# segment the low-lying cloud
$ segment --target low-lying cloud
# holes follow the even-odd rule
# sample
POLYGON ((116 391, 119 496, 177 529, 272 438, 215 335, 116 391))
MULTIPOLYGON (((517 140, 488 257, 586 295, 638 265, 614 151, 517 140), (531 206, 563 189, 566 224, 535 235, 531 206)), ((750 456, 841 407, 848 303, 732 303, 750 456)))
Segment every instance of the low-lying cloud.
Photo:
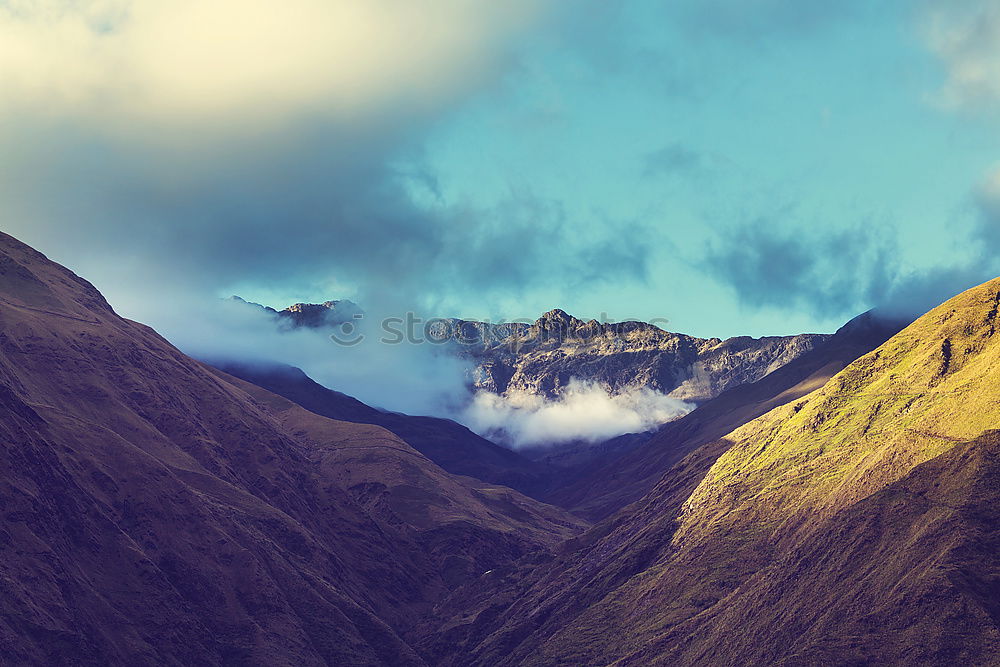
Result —
POLYGON ((259 306, 238 301, 209 298, 195 300, 189 294, 177 299, 168 299, 149 306, 156 310, 157 330, 186 353, 209 363, 265 364, 278 363, 298 367, 320 384, 355 397, 377 408, 420 415, 449 416, 468 401, 468 364, 456 357, 441 353, 440 346, 406 344, 390 345, 379 343, 379 332, 360 329, 375 324, 367 319, 354 320, 366 339, 357 345, 338 344, 331 339, 331 328, 293 328, 259 306))
POLYGON ((692 410, 694 406, 646 387, 632 388, 612 393, 600 384, 573 378, 555 400, 526 391, 513 391, 503 395, 479 391, 461 416, 462 421, 478 433, 514 447, 555 444, 573 441, 596 443, 623 434, 649 431, 692 410))

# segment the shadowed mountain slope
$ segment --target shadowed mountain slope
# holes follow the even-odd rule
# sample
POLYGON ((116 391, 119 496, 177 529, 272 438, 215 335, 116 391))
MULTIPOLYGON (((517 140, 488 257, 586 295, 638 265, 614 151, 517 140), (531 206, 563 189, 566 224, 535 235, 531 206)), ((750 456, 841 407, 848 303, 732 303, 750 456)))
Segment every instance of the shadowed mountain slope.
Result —
POLYGON ((549 472, 546 467, 482 437, 456 422, 442 418, 414 416, 382 411, 367 405, 347 395, 327 388, 314 381, 297 368, 278 364, 238 364, 231 362, 212 362, 221 370, 282 396, 314 413, 334 419, 382 426, 398 436, 448 472, 510 487, 534 495, 548 483, 549 472))
POLYGON ((552 547, 584 530, 587 523, 561 510, 535 501, 509 488, 450 474, 434 465, 402 439, 381 427, 328 419, 253 384, 230 377, 231 381, 267 407, 291 435, 309 446, 309 458, 318 464, 323 480, 334 480, 388 530, 402 533, 413 543, 412 548, 431 555, 446 584, 451 587, 535 550, 552 547))
POLYGON ((465 665, 832 664, 995 664, 1000 641, 996 596, 1000 572, 997 451, 1000 416, 999 279, 963 293, 929 313, 833 377, 821 390, 786 404, 691 452, 662 477, 652 491, 620 514, 567 545, 561 554, 519 563, 456 593, 440 610, 448 620, 424 631, 419 647, 434 662, 465 665))
POLYGON ((451 588, 496 562, 555 543, 579 529, 578 521, 508 490, 452 477, 390 433, 377 427, 338 423, 291 406, 281 398, 226 377, 183 355, 149 328, 118 317, 92 285, 7 235, 0 234, 0 503, 0 638, 4 659, 14 664, 121 664, 416 665, 424 663, 399 635, 451 588))

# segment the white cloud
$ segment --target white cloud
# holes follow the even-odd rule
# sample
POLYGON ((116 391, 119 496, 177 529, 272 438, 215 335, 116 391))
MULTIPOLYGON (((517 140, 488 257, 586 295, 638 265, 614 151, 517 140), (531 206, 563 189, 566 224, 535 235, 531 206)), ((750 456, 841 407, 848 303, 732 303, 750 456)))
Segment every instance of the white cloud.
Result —
POLYGON ((994 166, 986 175, 973 192, 973 198, 979 213, 977 226, 975 230, 975 238, 982 243, 984 250, 984 256, 979 263, 986 266, 994 265, 995 250, 1000 239, 1000 166, 994 166))
POLYGON ((695 406, 647 388, 634 388, 612 393, 599 384, 573 379, 554 401, 530 392, 516 391, 501 395, 484 392, 477 393, 461 420, 483 436, 493 437, 517 447, 544 444, 552 444, 577 440, 597 442, 627 433, 645 432, 691 411, 695 406))
POLYGON ((439 354, 440 350, 435 345, 381 344, 378 339, 382 333, 371 319, 355 320, 353 330, 338 330, 343 340, 352 340, 363 331, 365 338, 356 344, 338 345, 331 339, 329 330, 303 328, 288 330, 277 323, 274 316, 255 306, 234 301, 194 297, 187 293, 174 294, 161 287, 155 300, 132 308, 142 321, 154 323, 156 330, 186 354, 211 362, 267 363, 277 362, 298 367, 319 383, 355 397, 372 406, 414 414, 449 415, 453 404, 466 399, 467 364, 457 358, 439 354))
POLYGON ((503 57, 506 40, 538 19, 547 0, 507 0, 498 3, 467 0, 62 0, 16 0, 0 3, 0 110, 44 109, 55 114, 90 114, 173 121, 232 120, 232 114, 271 119, 291 113, 355 116, 380 108, 432 106, 470 84, 503 57))
POLYGON ((1000 103, 1000 4, 993 0, 935 0, 930 6, 926 19, 925 34, 929 48, 941 59, 946 69, 947 79, 938 97, 947 108, 969 110, 991 108, 1000 103))

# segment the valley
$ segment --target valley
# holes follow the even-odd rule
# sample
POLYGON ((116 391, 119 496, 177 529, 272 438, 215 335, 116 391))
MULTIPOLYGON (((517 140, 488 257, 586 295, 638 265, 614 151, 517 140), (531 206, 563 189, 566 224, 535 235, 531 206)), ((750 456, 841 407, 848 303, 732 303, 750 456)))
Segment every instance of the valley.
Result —
POLYGON ((2 642, 19 662, 78 660, 120 665, 138 660, 321 664, 702 664, 741 654, 756 663, 847 662, 862 660, 987 663, 1000 641, 991 593, 1000 566, 994 554, 995 412, 997 280, 958 296, 909 325, 868 312, 776 368, 707 397, 693 411, 645 436, 572 456, 526 456, 499 446, 448 420, 384 412, 320 385, 294 367, 247 363, 213 368, 183 355, 149 328, 120 318, 90 284, 6 235, 0 239, 0 339, 4 449, 2 642))

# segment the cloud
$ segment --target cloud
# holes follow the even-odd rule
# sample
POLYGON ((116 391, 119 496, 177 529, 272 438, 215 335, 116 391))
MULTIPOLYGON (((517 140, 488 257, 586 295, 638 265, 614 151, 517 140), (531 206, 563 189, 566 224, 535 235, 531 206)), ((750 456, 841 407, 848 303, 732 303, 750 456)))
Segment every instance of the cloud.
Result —
POLYGON ((515 63, 518 42, 550 21, 551 0, 488 3, 465 0, 182 0, 17 0, 0 4, 0 200, 4 201, 2 228, 92 280, 122 314, 154 326, 185 352, 207 358, 267 359, 300 366, 319 381, 382 407, 441 415, 466 398, 464 365, 437 355, 434 346, 385 346, 373 341, 355 348, 338 347, 316 331, 279 334, 261 314, 241 312, 215 298, 235 293, 253 298, 263 292, 283 301, 351 297, 363 305, 372 323, 413 310, 423 317, 442 314, 442 304, 488 302, 541 289, 549 296, 595 283, 643 280, 650 247, 633 222, 570 218, 559 200, 522 187, 488 200, 444 200, 434 169, 424 158, 424 141, 433 127, 470 97, 499 82, 515 63))
POLYGON ((503 396, 480 391, 461 417, 463 421, 480 434, 517 447, 552 444, 574 441, 598 442, 623 434, 649 431, 692 410, 694 406, 648 388, 631 388, 612 393, 599 384, 573 378, 557 398, 550 400, 540 395, 524 391, 509 392, 503 396))
POLYGON ((970 192, 968 201, 973 223, 964 233, 960 226, 942 234, 941 242, 961 244, 966 253, 960 260, 938 265, 926 265, 916 269, 902 267, 897 237, 875 231, 875 226, 859 226, 851 230, 835 231, 807 227, 783 228, 767 218, 725 229, 697 264, 703 271, 733 290, 744 304, 754 307, 768 307, 788 311, 806 311, 822 317, 848 317, 873 307, 903 317, 917 316, 957 294, 1000 275, 1000 167, 991 170, 970 192))
POLYGON ((924 36, 931 51, 941 59, 946 71, 946 80, 936 99, 948 108, 969 111, 995 110, 1000 102, 1000 6, 991 0, 935 0, 928 5, 924 19, 924 36))
POLYGON ((1000 167, 996 167, 990 171, 975 189, 973 196, 978 216, 975 231, 976 237, 983 245, 986 252, 992 257, 1000 247, 1000 167))
POLYGON ((431 125, 463 99, 502 77, 517 39, 547 20, 549 0, 478 3, 461 0, 298 0, 239 3, 229 0, 116 0, 56 2, 42 0, 0 4, 0 195, 5 203, 3 228, 91 277, 127 315, 155 318, 154 295, 163 284, 185 285, 191 293, 271 292, 319 294, 326 284, 349 288, 369 311, 426 306, 472 292, 479 298, 556 283, 571 290, 588 281, 628 281, 645 277, 649 249, 630 222, 568 218, 560 201, 521 188, 491 201, 443 201, 433 169, 422 162, 422 143, 431 125))
POLYGON ((441 354, 441 347, 431 344, 384 344, 378 340, 386 334, 378 329, 378 323, 367 318, 353 320, 354 329, 291 329, 277 321, 276 316, 257 306, 234 300, 223 300, 182 294, 174 298, 169 289, 160 292, 156 307, 159 332, 188 354, 208 362, 275 362, 299 367, 318 382, 353 396, 372 406, 411 414, 449 416, 468 401, 469 364, 451 355, 441 354), (331 332, 340 335, 340 345, 331 338, 331 332))
POLYGON ((501 3, 477 3, 464 0, 256 0, 247 3, 236 0, 14 0, 0 6, 0 109, 32 108, 48 112, 153 119, 171 124, 214 119, 226 127, 234 114, 259 120, 290 114, 354 116, 400 104, 416 107, 432 106, 475 81, 504 55, 504 40, 531 23, 547 8, 544 0, 513 0, 501 3))
POLYGON ((559 201, 543 198, 530 191, 512 191, 493 204, 424 205, 413 200, 409 178, 392 165, 398 146, 386 137, 346 136, 335 128, 315 128, 304 136, 260 143, 249 152, 216 150, 172 156, 69 132, 52 146, 48 130, 0 138, 0 195, 7 205, 5 228, 91 278, 128 315, 155 323, 155 295, 164 284, 185 285, 191 293, 229 294, 260 286, 285 286, 314 294, 330 281, 353 287, 355 294, 320 294, 324 297, 352 296, 368 310, 433 308, 439 300, 476 294, 480 298, 556 285, 566 291, 588 283, 641 281, 647 271, 649 246, 637 225, 598 220, 593 224, 568 217, 559 201))
POLYGON ((734 290, 744 304, 756 307, 773 307, 809 313, 823 317, 851 315, 886 300, 895 275, 895 268, 892 258, 897 254, 894 239, 882 237, 871 228, 862 226, 846 230, 829 230, 813 228, 782 229, 771 219, 761 218, 752 222, 723 230, 718 241, 711 245, 699 264, 702 270, 734 290))

